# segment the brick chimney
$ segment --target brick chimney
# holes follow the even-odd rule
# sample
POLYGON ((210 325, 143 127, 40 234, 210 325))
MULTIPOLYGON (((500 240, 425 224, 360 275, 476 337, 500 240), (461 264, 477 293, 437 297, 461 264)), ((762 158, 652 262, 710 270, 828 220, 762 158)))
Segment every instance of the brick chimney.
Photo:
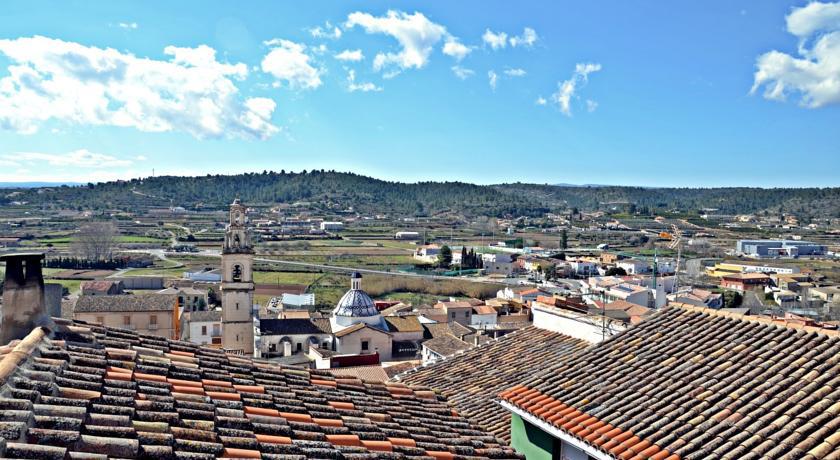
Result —
POLYGON ((15 339, 24 339, 35 327, 48 325, 49 321, 45 311, 45 293, 41 262, 45 258, 43 253, 21 253, 0 256, 0 261, 6 262, 2 308, 0 308, 0 345, 4 345, 15 339))

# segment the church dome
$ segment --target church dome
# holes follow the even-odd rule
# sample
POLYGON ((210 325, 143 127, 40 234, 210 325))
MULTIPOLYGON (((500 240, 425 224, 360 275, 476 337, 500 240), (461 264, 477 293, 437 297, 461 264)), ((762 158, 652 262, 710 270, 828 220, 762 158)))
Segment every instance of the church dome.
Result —
POLYGON ((355 271, 351 277, 351 289, 346 292, 341 298, 333 311, 334 316, 359 317, 367 317, 376 316, 380 314, 371 298, 365 291, 361 289, 361 274, 355 271))

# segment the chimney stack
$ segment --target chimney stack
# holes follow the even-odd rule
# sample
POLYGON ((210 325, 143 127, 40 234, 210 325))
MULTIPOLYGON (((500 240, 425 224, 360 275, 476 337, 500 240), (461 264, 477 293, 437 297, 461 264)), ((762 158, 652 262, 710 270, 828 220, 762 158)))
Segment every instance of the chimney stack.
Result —
POLYGON ((41 263, 45 255, 41 253, 20 253, 0 256, 0 261, 6 262, 3 296, 3 304, 0 310, 0 345, 6 344, 13 340, 22 339, 28 335, 35 327, 48 325, 49 319, 46 314, 45 301, 45 291, 41 263))

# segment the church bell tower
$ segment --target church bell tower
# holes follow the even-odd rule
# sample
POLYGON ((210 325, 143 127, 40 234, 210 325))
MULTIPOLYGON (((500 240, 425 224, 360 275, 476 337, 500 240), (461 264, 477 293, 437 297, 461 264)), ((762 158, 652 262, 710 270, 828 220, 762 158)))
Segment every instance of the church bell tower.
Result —
POLYGON ((254 287, 252 272, 254 250, 251 245, 250 232, 246 225, 246 209, 237 198, 230 206, 230 220, 226 228, 222 254, 221 268, 222 272, 221 294, 222 308, 222 348, 229 350, 242 350, 246 356, 252 356, 254 352, 254 330, 252 314, 254 287))

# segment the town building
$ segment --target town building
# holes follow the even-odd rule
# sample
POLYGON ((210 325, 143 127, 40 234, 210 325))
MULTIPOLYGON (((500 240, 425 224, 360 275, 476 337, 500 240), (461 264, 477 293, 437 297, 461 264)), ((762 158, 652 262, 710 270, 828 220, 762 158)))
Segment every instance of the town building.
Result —
POLYGON ((741 274, 726 275, 721 278, 720 287, 727 289, 731 289, 742 292, 750 290, 762 288, 770 284, 770 277, 761 273, 745 273, 741 274))
POLYGON ((440 252, 440 246, 431 244, 423 246, 417 249, 414 254, 414 259, 418 260, 424 263, 432 264, 437 263, 440 252))
POLYGON ((506 253, 487 253, 482 255, 482 257, 484 272, 489 275, 496 275, 511 276, 517 271, 518 265, 515 259, 514 255, 506 253))
MULTIPOLYGON (((362 275, 355 271, 350 277, 351 287, 339 300, 328 318, 291 318, 261 319, 260 324, 260 353, 266 357, 288 357, 295 354, 308 355, 315 351, 320 355, 312 359, 331 358, 337 355, 349 356, 362 355, 376 355, 376 362, 390 360, 395 353, 400 354, 410 347, 416 355, 417 344, 395 343, 394 334, 373 301, 362 288, 362 275)), ((397 332, 408 332, 410 326, 406 325, 406 330, 397 332)), ((405 334, 400 334, 401 340, 405 334)), ((415 335, 420 331, 414 331, 415 335)))
POLYGON ((462 325, 467 326, 472 323, 473 306, 470 302, 464 301, 457 301, 451 300, 444 302, 438 302, 434 307, 441 310, 445 318, 444 322, 456 322, 462 325))
POLYGON ((681 289, 679 293, 673 293, 668 295, 667 297, 670 302, 678 302, 691 305, 716 309, 722 308, 724 304, 723 294, 703 289, 695 288, 691 288, 685 290, 681 289))
POLYGON ((325 221, 320 223, 320 230, 330 232, 340 231, 344 229, 344 223, 337 221, 325 221))
POLYGON ((81 295, 87 296, 104 295, 119 295, 124 294, 124 286, 122 281, 101 280, 95 280, 91 281, 83 281, 80 286, 81 295))
POLYGON ((813 242, 798 240, 739 240, 736 244, 736 252, 742 255, 759 258, 770 257, 793 258, 804 256, 824 256, 827 252, 827 246, 813 242))
POLYGON ((616 263, 616 267, 624 270, 627 275, 636 275, 650 272, 651 268, 649 264, 646 261, 638 259, 625 259, 616 263))
POLYGON ((400 231, 395 233, 395 239, 400 240, 418 240, 422 237, 419 232, 411 231, 400 231))
POLYGON ((423 365, 427 365, 444 360, 462 351, 467 350, 471 347, 468 343, 450 334, 446 334, 427 340, 422 343, 421 359, 423 365))
POLYGON ((254 284, 252 276, 254 251, 251 245, 251 235, 246 223, 246 208, 236 198, 230 207, 230 220, 226 227, 221 260, 222 281, 221 286, 222 318, 222 346, 227 350, 237 350, 251 357, 254 352, 254 333, 253 306, 254 284))
POLYGON ((190 281, 197 282, 214 283, 218 283, 222 281, 222 273, 220 269, 213 269, 209 268, 205 270, 201 270, 193 272, 183 272, 183 278, 190 281))
POLYGON ((181 325, 182 331, 181 340, 185 340, 197 344, 217 347, 221 347, 222 343, 222 314, 221 310, 215 309, 213 310, 185 311, 181 317, 181 325))
POLYGON ((706 274, 715 277, 721 277, 726 275, 746 273, 755 273, 776 274, 789 275, 798 274, 801 270, 797 267, 772 266, 764 265, 754 265, 730 263, 718 263, 713 266, 706 268, 706 274))
POLYGON ((197 289, 190 287, 171 287, 155 292, 159 295, 169 295, 176 296, 183 311, 199 311, 207 309, 207 291, 197 289))
POLYGON ((155 335, 160 337, 169 338, 177 337, 175 326, 181 312, 176 295, 143 294, 145 295, 80 296, 75 303, 73 318, 77 320, 104 325, 110 327, 135 331, 139 333, 155 335))

